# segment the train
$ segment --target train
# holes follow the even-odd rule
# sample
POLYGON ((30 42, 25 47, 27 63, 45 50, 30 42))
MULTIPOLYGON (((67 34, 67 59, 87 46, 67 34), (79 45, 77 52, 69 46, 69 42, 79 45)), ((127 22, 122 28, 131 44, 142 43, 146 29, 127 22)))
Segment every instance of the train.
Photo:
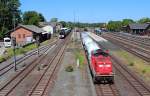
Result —
POLYGON ((87 58, 89 63, 89 67, 93 80, 94 83, 106 83, 113 84, 114 82, 114 75, 112 67, 112 63, 111 58, 109 54, 109 51, 108 50, 104 50, 101 48, 100 47, 88 34, 87 32, 83 32, 82 34, 81 32, 81 37, 83 46, 85 50, 87 58))
POLYGON ((65 28, 61 28, 59 35, 60 40, 61 39, 64 39, 71 31, 71 29, 65 28))

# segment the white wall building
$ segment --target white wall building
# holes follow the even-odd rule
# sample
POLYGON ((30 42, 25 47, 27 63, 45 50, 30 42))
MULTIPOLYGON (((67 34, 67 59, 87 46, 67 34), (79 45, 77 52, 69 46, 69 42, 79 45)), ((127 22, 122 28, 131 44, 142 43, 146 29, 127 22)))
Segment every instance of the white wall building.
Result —
POLYGON ((49 25, 46 26, 42 28, 45 32, 41 34, 53 34, 54 33, 54 29, 53 26, 49 25))

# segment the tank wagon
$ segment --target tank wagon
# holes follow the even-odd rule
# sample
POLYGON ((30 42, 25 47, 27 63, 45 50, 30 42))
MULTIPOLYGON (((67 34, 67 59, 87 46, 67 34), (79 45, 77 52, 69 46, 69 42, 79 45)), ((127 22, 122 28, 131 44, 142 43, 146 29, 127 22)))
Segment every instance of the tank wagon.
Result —
POLYGON ((86 52, 87 57, 89 62, 89 65, 93 80, 94 83, 109 83, 113 84, 114 82, 114 76, 112 68, 111 56, 110 58, 109 53, 107 50, 102 50, 96 42, 89 36, 88 35, 87 33, 81 33, 82 43, 86 52))
POLYGON ((67 28, 63 28, 60 30, 59 37, 60 39, 64 39, 71 31, 72 30, 67 28))

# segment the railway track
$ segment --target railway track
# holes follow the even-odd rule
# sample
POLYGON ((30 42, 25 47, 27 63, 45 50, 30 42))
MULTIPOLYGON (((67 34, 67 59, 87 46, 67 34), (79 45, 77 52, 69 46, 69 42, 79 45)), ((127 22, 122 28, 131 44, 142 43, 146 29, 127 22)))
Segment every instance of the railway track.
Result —
POLYGON ((49 62, 49 65, 45 71, 39 78, 34 86, 32 87, 30 91, 29 91, 27 96, 48 96, 49 92, 49 90, 55 82, 54 82, 58 68, 59 68, 61 60, 62 60, 63 54, 64 52, 70 37, 61 45, 62 46, 58 49, 59 51, 57 52, 57 56, 56 54, 53 59, 49 62))
MULTIPOLYGON (((12 62, 6 65, 0 69, 0 76, 2 76, 8 72, 15 67, 13 65, 14 62, 12 62)), ((17 60, 16 64, 18 65, 25 60, 26 60, 37 53, 37 50, 35 50, 31 52, 26 55, 25 56, 18 59, 17 60)), ((42 53, 46 52, 49 48, 49 47, 53 45, 58 41, 55 41, 47 45, 43 46, 39 48, 39 51, 42 51, 42 53)), ((41 53, 40 56, 42 55, 41 53)))
POLYGON ((114 84, 113 85, 109 84, 96 84, 95 87, 97 95, 98 96, 120 96, 119 93, 116 88, 114 84))
POLYGON ((123 64, 122 63, 121 61, 118 61, 118 59, 116 59, 113 55, 112 58, 114 62, 114 64, 113 64, 115 69, 124 77, 127 81, 135 90, 139 95, 140 96, 150 96, 150 88, 147 84, 146 86, 146 83, 135 74, 130 70, 123 64))
POLYGON ((150 51, 150 45, 146 43, 138 41, 135 39, 133 39, 122 36, 115 34, 110 34, 107 36, 115 38, 119 40, 127 42, 127 44, 130 44, 128 45, 132 44, 133 46, 133 44, 138 47, 144 50, 146 50, 150 52, 149 49, 150 51))
MULTIPOLYGON (((27 68, 25 68, 18 73, 16 75, 5 82, 0 86, 0 96, 8 96, 20 83, 21 85, 21 83, 34 69, 48 56, 48 52, 47 52, 44 54, 36 60, 33 60, 30 65, 29 63, 26 67, 27 68)), ((14 96, 12 95, 11 95, 9 96, 14 96)))
POLYGON ((117 41, 117 45, 122 48, 131 53, 135 55, 148 62, 150 62, 150 52, 145 50, 140 49, 135 46, 129 45, 127 43, 120 40, 116 40, 116 39, 110 37, 104 36, 104 38, 105 38, 111 42, 115 44, 116 44, 117 41))
POLYGON ((144 46, 142 47, 146 47, 150 48, 150 39, 147 38, 145 41, 144 38, 142 38, 130 35, 126 35, 119 33, 108 33, 109 35, 121 38, 122 39, 126 40, 133 43, 140 45, 143 45, 141 46, 140 47, 144 46))
MULTIPOLYGON (((129 84, 136 92, 137 94, 138 92, 138 96, 150 96, 150 87, 147 85, 146 84, 143 80, 138 77, 135 73, 130 70, 128 70, 130 69, 126 67, 128 66, 126 66, 114 56, 112 54, 111 58, 112 56, 113 65, 116 70, 120 73, 129 84)), ((100 44, 96 41, 102 49, 106 49, 105 48, 104 46, 100 44)), ((101 89, 100 90, 101 92, 101 89)))

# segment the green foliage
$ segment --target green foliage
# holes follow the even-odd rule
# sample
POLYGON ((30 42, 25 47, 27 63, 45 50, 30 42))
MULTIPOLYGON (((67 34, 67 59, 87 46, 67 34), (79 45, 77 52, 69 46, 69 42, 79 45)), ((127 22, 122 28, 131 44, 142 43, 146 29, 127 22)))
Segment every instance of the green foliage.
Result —
POLYGON ((40 22, 45 22, 46 20, 44 16, 40 13, 39 14, 40 22))
POLYGON ((57 22, 58 20, 58 18, 51 18, 50 22, 57 22))
POLYGON ((130 62, 129 65, 130 66, 134 66, 134 62, 130 62))
POLYGON ((131 19, 123 19, 122 21, 122 25, 125 26, 129 25, 130 24, 134 23, 135 22, 131 19))
POLYGON ((39 24, 39 22, 41 22, 45 21, 45 19, 43 15, 42 14, 35 11, 28 11, 24 13, 23 16, 23 23, 27 25, 34 25, 38 26, 39 24))
POLYGON ((67 23, 64 21, 62 21, 58 22, 62 24, 62 27, 66 27, 67 23))
POLYGON ((109 21, 107 25, 107 29, 111 31, 120 31, 122 27, 122 22, 120 21, 109 21))
POLYGON ((64 69, 68 72, 73 72, 74 71, 73 66, 68 66, 64 69))
MULTIPOLYGON (((32 45, 29 45, 23 48, 17 48, 15 52, 16 52, 16 55, 24 54, 25 53, 36 48, 36 45, 34 44, 30 44, 32 45)), ((5 51, 8 53, 2 56, 0 56, 0 63, 6 60, 14 55, 13 50, 12 48, 9 48, 5 51)))
POLYGON ((146 17, 145 17, 141 19, 137 22, 141 23, 145 23, 150 22, 150 18, 146 17))
POLYGON ((1 63, 6 60, 3 56, 0 56, 0 63, 1 63))
POLYGON ((73 23, 75 22, 70 22, 60 21, 60 23, 61 23, 63 27, 67 27, 71 28, 76 27, 83 28, 90 27, 94 28, 95 27, 102 27, 100 28, 104 27, 104 24, 106 23, 85 23, 77 22, 73 23))
POLYGON ((147 70, 145 68, 144 70, 143 68, 142 73, 145 74, 147 70))
POLYGON ((21 22, 21 16, 20 18, 21 11, 19 9, 20 5, 20 1, 18 0, 0 0, 0 39, 4 38, 8 31, 9 29, 10 31, 13 27, 13 23, 14 25, 13 21, 15 20, 15 23, 16 25, 21 22))
POLYGON ((75 55, 77 60, 78 59, 79 59, 79 63, 81 68, 82 68, 84 64, 84 60, 85 60, 83 53, 82 55, 80 50, 76 50, 75 55))

